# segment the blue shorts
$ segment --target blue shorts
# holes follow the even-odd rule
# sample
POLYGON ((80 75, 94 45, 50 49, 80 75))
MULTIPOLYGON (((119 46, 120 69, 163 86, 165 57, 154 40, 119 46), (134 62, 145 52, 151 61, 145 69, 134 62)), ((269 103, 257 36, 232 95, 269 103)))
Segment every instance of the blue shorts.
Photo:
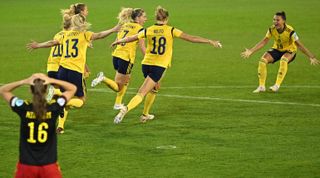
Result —
POLYGON ((58 72, 56 71, 48 71, 47 73, 48 77, 56 79, 58 79, 58 72))
POLYGON ((113 61, 114 69, 120 73, 125 75, 130 74, 131 74, 133 66, 133 64, 128 61, 126 61, 120 58, 116 57, 113 56, 113 61))
MULTIPOLYGON (((83 74, 69 69, 63 68, 65 67, 60 66, 58 72, 58 79, 74 84, 77 88, 77 90, 75 94, 75 96, 79 97, 83 97, 85 95, 85 91, 86 87, 85 81, 83 77, 83 74)), ((61 89, 62 93, 64 90, 65 89, 61 89)))
POLYGON ((144 75, 145 79, 148 75, 154 82, 158 82, 162 77, 164 72, 165 72, 166 68, 160 67, 159 66, 145 65, 143 63, 142 67, 142 71, 144 75))
MULTIPOLYGON (((292 54, 292 52, 288 51, 286 51, 282 52, 278 50, 271 48, 273 49, 268 50, 267 54, 268 53, 272 56, 273 60, 272 64, 273 63, 274 63, 280 60, 285 53, 289 53, 292 54)), ((289 61, 289 63, 293 61, 294 61, 295 57, 296 59, 296 53, 291 61, 289 61)))

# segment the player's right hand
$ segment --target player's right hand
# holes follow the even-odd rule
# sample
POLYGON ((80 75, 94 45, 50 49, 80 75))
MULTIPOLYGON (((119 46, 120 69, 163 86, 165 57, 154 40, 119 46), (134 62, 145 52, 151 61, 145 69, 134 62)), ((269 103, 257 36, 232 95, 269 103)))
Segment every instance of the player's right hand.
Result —
POLYGON ((249 58, 251 56, 252 52, 252 51, 246 48, 244 52, 241 53, 241 57, 245 59, 249 58))
POLYGON ((320 63, 319 59, 318 61, 315 57, 311 58, 310 59, 310 64, 313 65, 319 65, 320 63))

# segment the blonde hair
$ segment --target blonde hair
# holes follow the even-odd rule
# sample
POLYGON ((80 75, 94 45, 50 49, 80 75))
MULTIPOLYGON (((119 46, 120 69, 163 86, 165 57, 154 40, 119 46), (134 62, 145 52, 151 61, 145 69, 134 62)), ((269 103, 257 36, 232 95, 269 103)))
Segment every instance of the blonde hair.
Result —
POLYGON ((159 5, 156 9, 155 13, 156 19, 156 20, 160 21, 164 21, 168 19, 169 15, 169 12, 167 10, 160 6, 159 5))
POLYGON ((87 22, 86 23, 86 19, 83 15, 79 14, 75 14, 77 15, 72 16, 71 21, 71 29, 74 30, 83 32, 90 28, 91 24, 87 22))
POLYGON ((129 22, 133 22, 132 16, 131 18, 134 9, 132 8, 121 8, 120 14, 119 12, 117 19, 118 19, 118 24, 122 24, 121 25, 129 22))
POLYGON ((61 11, 60 11, 62 15, 63 21, 63 28, 65 29, 69 29, 71 25, 71 22, 72 16, 79 14, 85 9, 86 5, 83 3, 78 3, 70 5, 69 9, 61 9, 61 11))

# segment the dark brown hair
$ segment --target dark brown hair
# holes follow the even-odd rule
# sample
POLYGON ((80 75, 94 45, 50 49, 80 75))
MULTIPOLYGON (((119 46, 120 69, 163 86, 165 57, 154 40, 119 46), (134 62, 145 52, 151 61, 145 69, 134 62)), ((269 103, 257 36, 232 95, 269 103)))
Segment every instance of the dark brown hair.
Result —
POLYGON ((74 4, 74 11, 75 15, 78 14, 80 14, 82 10, 83 11, 85 9, 86 5, 83 3, 76 3, 78 4, 74 4))
POLYGON ((47 89, 47 85, 44 85, 44 81, 40 79, 35 79, 34 81, 34 85, 30 87, 33 95, 32 104, 33 102, 33 110, 35 114, 37 119, 45 119, 47 110, 46 107, 47 102, 45 98, 46 91, 47 89))
POLYGON ((156 20, 161 21, 167 20, 169 16, 169 12, 167 10, 160 6, 158 6, 155 13, 156 19, 156 20))
POLYGON ((286 20, 286 13, 284 11, 280 11, 275 13, 276 16, 280 16, 283 20, 286 20))
POLYGON ((142 16, 145 11, 143 9, 139 8, 134 8, 136 9, 133 9, 131 16, 132 19, 134 20, 138 17, 142 16))

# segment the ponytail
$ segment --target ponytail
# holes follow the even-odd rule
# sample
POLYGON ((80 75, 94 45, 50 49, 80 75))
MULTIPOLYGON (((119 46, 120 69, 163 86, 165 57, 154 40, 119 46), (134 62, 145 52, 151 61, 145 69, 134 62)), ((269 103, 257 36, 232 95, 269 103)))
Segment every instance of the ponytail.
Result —
POLYGON ((45 119, 47 110, 46 108, 47 102, 45 98, 46 91, 47 89, 47 85, 44 85, 44 81, 40 79, 35 79, 34 81, 34 85, 30 87, 33 95, 32 104, 33 102, 33 110, 35 114, 37 119, 45 119))
POLYGON ((158 21, 163 21, 167 20, 169 16, 169 12, 167 10, 160 6, 159 5, 156 9, 155 14, 157 22, 158 21))
POLYGON ((118 23, 122 25, 123 24, 130 22, 133 22, 132 16, 131 18, 133 12, 133 8, 122 8, 119 14, 118 15, 117 20, 118 18, 118 23))
POLYGON ((71 28, 74 30, 83 32, 90 28, 91 24, 87 22, 86 23, 86 18, 82 15, 81 14, 77 14, 77 15, 72 16, 71 21, 71 28))
POLYGON ((76 3, 78 4, 74 4, 70 5, 69 9, 61 9, 61 14, 63 18, 63 28, 65 29, 69 29, 71 25, 71 22, 72 16, 79 14, 85 9, 86 5, 82 3, 76 3))

